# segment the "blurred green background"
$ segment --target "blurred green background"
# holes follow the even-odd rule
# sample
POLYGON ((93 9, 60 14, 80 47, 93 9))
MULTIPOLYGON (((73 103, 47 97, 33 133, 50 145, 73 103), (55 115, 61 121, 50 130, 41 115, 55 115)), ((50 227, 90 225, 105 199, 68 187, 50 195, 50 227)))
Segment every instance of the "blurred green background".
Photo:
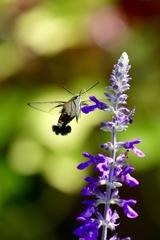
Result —
MULTIPOLYGON (((120 237, 130 236, 135 240, 155 240, 160 238, 160 162, 159 157, 160 127, 159 123, 160 117, 160 28, 160 0, 107 0, 83 0, 79 1, 71 0, 0 0, 0 7, 0 150, 0 240, 64 240, 77 239, 71 232, 79 225, 74 218, 84 209, 81 203, 80 191, 85 184, 83 177, 91 173, 86 171, 80 172, 75 168, 79 163, 85 160, 81 155, 81 151, 89 151, 93 154, 97 154, 100 150, 99 145, 110 139, 110 135, 99 130, 99 122, 108 120, 108 116, 100 111, 85 115, 81 114, 78 125, 75 120, 71 123, 72 133, 64 137, 55 135, 50 127, 58 122, 58 110, 52 115, 37 111, 27 106, 27 102, 40 101, 68 100, 71 96, 60 86, 64 85, 73 92, 77 93, 83 88, 87 89, 96 82, 101 82, 89 93, 103 99, 103 93, 114 65, 124 51, 128 53, 132 67, 129 74, 132 78, 127 107, 131 109, 136 105, 136 112, 133 123, 129 128, 127 132, 119 134, 119 140, 131 140, 138 137, 143 141, 138 147, 145 152, 146 157, 141 159, 130 153, 129 162, 137 168, 133 175, 141 182, 137 188, 131 189, 124 187, 122 191, 123 198, 137 198, 138 204, 134 207, 139 213, 139 218, 129 221, 122 212, 121 224, 119 228, 120 237)), ((87 95, 82 96, 87 99, 87 95)))

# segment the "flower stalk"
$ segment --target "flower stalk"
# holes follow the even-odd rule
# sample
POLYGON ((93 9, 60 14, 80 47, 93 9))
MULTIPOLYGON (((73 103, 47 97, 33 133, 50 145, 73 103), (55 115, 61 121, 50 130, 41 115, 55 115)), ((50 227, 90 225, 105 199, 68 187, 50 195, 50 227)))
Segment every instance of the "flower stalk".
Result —
MULTIPOLYGON (((105 111, 111 114, 111 121, 101 123, 101 130, 111 132, 111 142, 106 142, 100 145, 103 150, 104 150, 105 154, 99 153, 98 155, 94 156, 87 152, 83 152, 83 156, 89 160, 78 165, 78 169, 82 170, 88 167, 92 164, 94 165, 94 170, 99 176, 95 178, 87 176, 84 180, 89 184, 81 191, 81 195, 93 198, 83 201, 83 204, 87 205, 85 211, 81 213, 77 220, 83 224, 75 230, 74 234, 79 237, 79 240, 97 240, 101 238, 101 240, 119 240, 117 232, 110 238, 108 237, 109 231, 111 232, 116 231, 119 224, 118 220, 120 216, 114 208, 115 204, 122 208, 123 208, 125 215, 129 218, 134 218, 138 217, 138 213, 129 206, 136 204, 136 200, 132 199, 125 200, 120 198, 119 191, 120 187, 122 187, 124 183, 132 187, 138 186, 139 182, 129 174, 134 171, 127 161, 128 155, 130 150, 139 157, 144 157, 144 153, 134 146, 142 141, 139 139, 135 139, 130 141, 120 142, 117 141, 117 133, 120 131, 127 131, 128 125, 133 122, 132 117, 135 112, 135 108, 131 110, 131 111, 121 104, 126 104, 127 96, 124 92, 130 89, 129 81, 132 79, 129 77, 128 72, 130 68, 129 61, 127 53, 124 52, 121 56, 114 68, 110 77, 109 81, 111 85, 107 87, 108 91, 104 93, 108 100, 109 104, 100 101, 94 96, 90 96, 90 100, 95 104, 83 107, 81 112, 87 114, 97 109, 105 111), (103 206, 104 212, 103 215, 99 209, 99 205, 103 206), (124 149, 123 152, 118 155, 117 153, 120 149, 124 149), (101 189, 107 189, 104 191, 101 189)), ((126 237, 121 240, 130 240, 130 237, 126 237)))

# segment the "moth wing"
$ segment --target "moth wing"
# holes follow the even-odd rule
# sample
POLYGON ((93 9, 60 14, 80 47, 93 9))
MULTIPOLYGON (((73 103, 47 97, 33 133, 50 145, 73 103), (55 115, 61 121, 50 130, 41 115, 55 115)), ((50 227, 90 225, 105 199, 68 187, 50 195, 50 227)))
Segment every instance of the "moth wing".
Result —
POLYGON ((72 99, 65 103, 65 112, 72 118, 76 117, 76 121, 78 122, 79 114, 80 116, 81 106, 81 96, 78 95, 78 96, 73 97, 72 99))
POLYGON ((64 101, 54 101, 52 102, 34 102, 28 103, 29 106, 38 110, 49 113, 53 113, 53 111, 54 109, 59 107, 63 107, 66 102, 64 101))
POLYGON ((93 102, 90 100, 86 100, 82 101, 81 107, 82 106, 85 105, 83 106, 91 104, 93 102))
POLYGON ((76 106, 75 102, 71 101, 69 101, 65 103, 65 112, 71 117, 75 117, 76 115, 77 110, 77 106, 76 106))
MULTIPOLYGON (((72 107, 74 110, 77 123, 81 113, 81 107, 84 105, 89 105, 90 102, 91 104, 91 100, 86 100, 84 101, 80 101, 78 105, 78 102, 76 105, 75 103, 77 102, 73 102, 72 105, 72 107)), ((76 101, 78 100, 77 98, 76 101)))

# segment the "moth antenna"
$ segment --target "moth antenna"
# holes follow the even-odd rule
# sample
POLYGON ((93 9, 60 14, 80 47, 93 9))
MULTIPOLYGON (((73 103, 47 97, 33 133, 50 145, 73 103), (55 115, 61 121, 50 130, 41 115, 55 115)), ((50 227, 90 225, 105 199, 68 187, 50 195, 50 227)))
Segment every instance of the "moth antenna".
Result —
POLYGON ((75 94, 69 90, 66 86, 63 85, 62 87, 68 92, 72 95, 75 96, 75 94))
POLYGON ((100 83, 98 82, 95 83, 95 84, 88 89, 87 90, 83 89, 81 89, 85 92, 81 93, 82 94, 87 93, 89 91, 93 88, 98 84, 100 83))

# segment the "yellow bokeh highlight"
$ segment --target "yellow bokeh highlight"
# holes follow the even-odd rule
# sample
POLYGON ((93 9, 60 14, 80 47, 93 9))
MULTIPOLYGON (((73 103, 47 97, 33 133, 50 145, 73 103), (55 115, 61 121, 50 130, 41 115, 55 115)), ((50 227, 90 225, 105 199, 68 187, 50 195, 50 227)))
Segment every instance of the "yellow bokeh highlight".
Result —
MULTIPOLYGON (((38 6, 28 13, 24 14, 20 17, 18 22, 16 23, 14 36, 17 41, 21 44, 29 47, 34 51, 39 54, 46 54, 57 53, 80 42, 81 38, 81 34, 75 34, 75 33, 80 21, 76 16, 67 18, 60 16, 60 17, 49 14, 49 12, 38 6)), ((81 28, 79 26, 79 31, 81 28)))
POLYGON ((43 149, 41 147, 38 143, 30 139, 20 138, 14 142, 13 143, 10 148, 8 152, 8 163, 15 171, 21 173, 19 174, 28 175, 35 174, 39 171, 41 167, 41 163, 43 159, 44 155, 43 149))
POLYGON ((66 194, 72 194, 77 193, 81 189, 84 184, 84 183, 83 179, 85 175, 85 171, 79 171, 77 168, 78 162, 77 164, 77 159, 76 159, 70 155, 62 155, 56 154, 58 155, 53 155, 48 158, 44 163, 43 169, 43 173, 42 173, 47 182, 53 187, 66 194))

